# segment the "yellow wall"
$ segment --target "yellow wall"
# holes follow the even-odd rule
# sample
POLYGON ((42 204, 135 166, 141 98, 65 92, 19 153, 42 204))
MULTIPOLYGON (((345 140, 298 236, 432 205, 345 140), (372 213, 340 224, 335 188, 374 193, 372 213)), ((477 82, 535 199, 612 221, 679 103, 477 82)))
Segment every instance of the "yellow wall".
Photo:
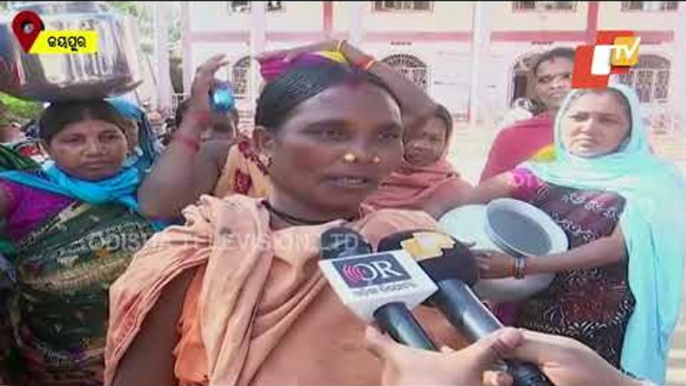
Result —
MULTIPOLYGON (((402 31, 433 32, 466 31, 470 31, 472 27, 472 2, 454 2, 450 1, 440 2, 433 1, 432 11, 381 12, 376 12, 372 10, 373 5, 371 1, 366 1, 364 25, 365 31, 375 32, 379 31, 390 32, 402 31)), ((350 17, 349 2, 342 2, 336 1, 334 5, 334 31, 347 30, 350 24, 350 17)))

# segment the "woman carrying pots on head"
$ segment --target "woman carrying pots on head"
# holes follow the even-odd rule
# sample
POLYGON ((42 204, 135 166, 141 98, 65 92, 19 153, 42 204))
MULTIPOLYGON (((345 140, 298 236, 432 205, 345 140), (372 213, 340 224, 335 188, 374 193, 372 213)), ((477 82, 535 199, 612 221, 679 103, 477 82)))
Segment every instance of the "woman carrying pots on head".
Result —
POLYGON ((103 382, 105 334, 107 329, 109 285, 126 269, 133 255, 153 233, 152 224, 139 214, 135 192, 139 183, 139 172, 132 167, 123 167, 128 148, 125 132, 132 123, 124 118, 106 101, 54 103, 44 111, 39 121, 42 144, 53 161, 44 167, 25 167, 0 173, 0 214, 6 223, 2 234, 7 241, 2 252, 11 266, 3 280, 13 277, 7 318, 11 318, 11 354, 2 365, 12 372, 10 382, 25 385, 62 385, 66 384, 99 385, 103 382))

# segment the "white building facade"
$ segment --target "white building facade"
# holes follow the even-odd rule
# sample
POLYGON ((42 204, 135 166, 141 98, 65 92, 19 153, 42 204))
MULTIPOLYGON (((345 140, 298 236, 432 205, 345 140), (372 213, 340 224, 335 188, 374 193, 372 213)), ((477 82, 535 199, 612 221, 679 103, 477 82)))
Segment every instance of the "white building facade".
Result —
POLYGON ((282 49, 326 39, 348 39, 370 54, 395 66, 421 86, 436 100, 446 105, 457 119, 488 122, 498 119, 516 97, 526 95, 528 81, 525 75, 533 55, 557 46, 575 47, 582 44, 593 44, 598 30, 632 30, 641 37, 640 64, 621 80, 634 86, 648 112, 673 104, 677 86, 672 73, 676 62, 684 64, 682 58, 675 57, 678 24, 685 24, 683 5, 676 2, 578 2, 574 1, 476 2, 378 1, 356 2, 311 2, 289 1, 249 2, 234 1, 230 2, 182 2, 182 34, 185 91, 189 88, 195 68, 210 56, 224 52, 231 63, 222 77, 233 82, 240 99, 239 108, 245 112, 252 109, 259 85, 259 78, 251 75, 257 70, 250 56, 265 50, 282 49))

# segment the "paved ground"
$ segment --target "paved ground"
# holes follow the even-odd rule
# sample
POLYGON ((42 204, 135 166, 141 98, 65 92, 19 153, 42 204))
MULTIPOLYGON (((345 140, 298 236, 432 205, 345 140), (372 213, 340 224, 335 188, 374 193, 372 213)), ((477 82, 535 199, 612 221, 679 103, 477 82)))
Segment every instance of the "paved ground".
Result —
POLYGON ((672 349, 670 352, 667 379, 667 385, 682 386, 686 385, 686 316, 686 307, 682 307, 682 319, 673 340, 672 349))
MULTIPOLYGON (((472 182, 478 182, 479 176, 484 164, 491 144, 496 134, 494 131, 481 128, 482 127, 470 128, 463 124, 457 124, 457 127, 451 148, 449 159, 463 175, 467 179, 472 182)), ((651 143, 657 154, 666 158, 676 163, 686 175, 686 130, 670 134, 652 135, 651 143)))
MULTIPOLYGON (((494 132, 480 128, 470 128, 463 125, 458 125, 449 158, 466 179, 474 183, 478 181, 480 173, 484 165, 490 144, 495 136, 494 132)), ((681 321, 673 340, 672 349, 670 353, 667 380, 667 384, 671 386, 686 386, 686 307, 685 305, 681 321)), ((651 142, 657 154, 669 159, 678 164, 686 176, 686 131, 669 134, 653 135, 651 142)), ((684 291, 684 299, 686 299, 686 285, 684 291)))

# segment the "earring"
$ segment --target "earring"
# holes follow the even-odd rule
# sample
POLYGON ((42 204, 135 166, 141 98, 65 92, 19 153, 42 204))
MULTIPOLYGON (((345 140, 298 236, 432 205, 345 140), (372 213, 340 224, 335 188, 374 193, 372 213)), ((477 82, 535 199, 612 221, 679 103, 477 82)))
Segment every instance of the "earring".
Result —
POLYGON ((264 154, 259 154, 258 157, 259 161, 265 166, 267 167, 271 167, 272 165, 272 156, 264 154))
POLYGON ((377 155, 375 156, 374 156, 372 160, 374 162, 372 163, 379 164, 381 161, 381 157, 377 155))
POLYGON ((348 153, 344 155, 343 160, 348 163, 354 163, 357 159, 357 158, 354 154, 350 153, 348 153))

